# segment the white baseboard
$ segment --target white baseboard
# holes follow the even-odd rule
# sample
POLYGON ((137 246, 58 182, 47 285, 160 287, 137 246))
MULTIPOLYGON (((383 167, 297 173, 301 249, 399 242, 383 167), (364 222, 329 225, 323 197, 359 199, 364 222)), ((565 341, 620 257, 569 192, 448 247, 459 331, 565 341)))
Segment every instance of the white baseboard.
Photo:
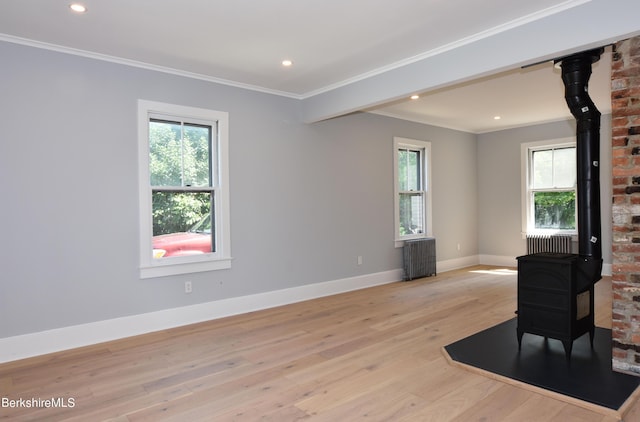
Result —
POLYGON ((509 256, 487 255, 480 255, 479 260, 481 265, 501 266, 515 268, 513 267, 517 267, 517 261, 515 256, 509 256))
POLYGON ((438 273, 467 267, 480 264, 479 260, 478 255, 469 256, 442 261, 437 261, 436 265, 436 269, 438 273))
MULTIPOLYGON (((516 257, 507 256, 485 255, 480 255, 480 264, 485 265, 501 266, 512 267, 517 267, 517 262, 516 257)), ((612 264, 604 263, 603 262, 602 273, 603 276, 612 276, 612 264)))
POLYGON ((353 277, 235 298, 226 299, 183 307, 112 319, 10 337, 0 339, 0 363, 81 347, 191 324, 298 302, 402 280, 403 274, 401 269, 353 277))
MULTIPOLYGON (((0 364, 26 358, 95 344, 230 316, 274 307, 399 281, 403 279, 403 269, 397 269, 388 271, 313 284, 292 288, 233 298, 142 314, 106 320, 10 337, 0 339, 0 364)), ((480 264, 513 267, 517 265, 515 257, 487 255, 475 255, 466 257, 436 262, 438 273, 480 264)), ((611 275, 611 264, 603 264, 603 275, 611 275)))

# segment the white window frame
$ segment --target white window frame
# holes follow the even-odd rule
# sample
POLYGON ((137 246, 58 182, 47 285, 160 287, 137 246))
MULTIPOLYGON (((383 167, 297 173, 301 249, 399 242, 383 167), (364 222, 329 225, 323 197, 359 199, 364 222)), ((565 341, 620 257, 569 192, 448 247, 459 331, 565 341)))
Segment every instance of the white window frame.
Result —
POLYGON ((432 226, 432 213, 431 176, 431 142, 399 137, 393 137, 394 196, 394 238, 396 247, 402 247, 405 240, 433 237, 432 226), (424 193, 423 198, 424 203, 422 208, 424 212, 423 219, 425 229, 423 233, 400 236, 400 214, 399 199, 400 195, 398 173, 398 151, 401 149, 409 149, 421 151, 422 180, 421 181, 424 193))
MULTIPOLYGON (((564 234, 577 236, 577 214, 576 217, 576 230, 536 229, 535 227, 533 203, 533 193, 531 189, 532 177, 531 173, 532 155, 534 151, 572 147, 576 147, 576 142, 575 138, 562 138, 557 139, 525 143, 521 144, 521 192, 522 226, 522 237, 525 238, 527 234, 564 234)), ((577 197, 577 186, 574 185, 574 189, 577 197)))
POLYGON ((139 204, 140 238, 139 242, 140 264, 140 278, 148 278, 231 268, 230 224, 228 140, 229 136, 228 113, 219 111, 143 100, 138 100, 138 137, 139 171, 139 204), (156 117, 161 114, 169 119, 184 121, 195 120, 209 122, 213 129, 217 128, 214 141, 213 151, 214 171, 212 175, 212 186, 215 197, 214 204, 215 245, 217 249, 211 253, 196 255, 154 259, 152 251, 153 222, 152 217, 152 192, 150 181, 149 121, 152 116, 156 117))

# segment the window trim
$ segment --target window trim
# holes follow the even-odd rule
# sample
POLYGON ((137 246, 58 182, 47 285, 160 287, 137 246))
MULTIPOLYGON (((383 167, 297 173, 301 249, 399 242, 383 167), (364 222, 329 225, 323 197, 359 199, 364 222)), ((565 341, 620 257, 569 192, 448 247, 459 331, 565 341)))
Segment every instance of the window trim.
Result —
POLYGON ((405 240, 433 237, 432 226, 432 201, 431 186, 432 176, 431 171, 432 167, 431 162, 431 142, 399 137, 393 137, 393 163, 394 203, 394 241, 396 247, 402 247, 405 240), (400 193, 398 175, 398 150, 402 148, 422 150, 422 191, 424 192, 423 205, 423 218, 425 229, 423 233, 404 236, 400 236, 400 216, 399 197, 400 193))
MULTIPOLYGON (((523 143, 521 145, 521 204, 522 238, 525 239, 527 234, 564 234, 577 236, 577 224, 575 230, 561 229, 535 229, 532 198, 530 189, 531 179, 531 157, 533 151, 551 149, 557 149, 569 147, 577 147, 575 138, 565 138, 523 143)), ((574 190, 577 198, 577 186, 574 186, 574 190)), ((577 202, 576 204, 576 214, 577 212, 577 202)), ((577 214, 576 216, 576 225, 577 223, 577 214)))
POLYGON ((138 100, 138 150, 139 172, 139 222, 140 226, 139 243, 140 278, 149 278, 231 268, 229 180, 228 136, 228 113, 200 108, 143 100, 138 100), (153 234, 152 207, 149 161, 149 118, 163 115, 169 118, 190 121, 206 121, 211 123, 213 130, 217 126, 216 144, 212 149, 216 153, 213 178, 212 183, 215 194, 214 206, 216 231, 215 236, 216 251, 209 254, 164 258, 160 260, 152 258, 152 245, 151 241, 153 234))

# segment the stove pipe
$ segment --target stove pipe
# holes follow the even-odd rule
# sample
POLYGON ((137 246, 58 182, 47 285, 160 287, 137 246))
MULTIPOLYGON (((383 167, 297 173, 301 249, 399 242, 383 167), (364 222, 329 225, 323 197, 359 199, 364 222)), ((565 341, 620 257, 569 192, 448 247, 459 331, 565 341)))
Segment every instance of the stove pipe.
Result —
POLYGON ((579 276, 584 284, 594 283, 601 279, 602 261, 601 227, 599 161, 600 127, 600 113, 588 94, 588 81, 591 75, 592 64, 598 61, 604 49, 600 48, 579 53, 556 60, 562 71, 562 77, 565 87, 565 99, 570 110, 577 121, 576 157, 577 165, 577 196, 579 263, 579 276))

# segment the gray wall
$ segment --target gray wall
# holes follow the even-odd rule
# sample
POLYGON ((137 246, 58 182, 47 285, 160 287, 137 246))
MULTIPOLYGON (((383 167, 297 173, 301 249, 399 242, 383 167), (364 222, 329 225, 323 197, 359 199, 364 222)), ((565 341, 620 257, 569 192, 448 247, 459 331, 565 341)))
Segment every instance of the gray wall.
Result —
MULTIPOLYGON (((575 119, 495 132, 478 135, 478 165, 479 219, 482 223, 479 227, 479 249, 481 254, 508 257, 515 257, 526 253, 526 241, 522 239, 521 174, 521 144, 531 142, 571 137, 576 137, 575 119)), ((601 185, 602 244, 604 264, 612 264, 611 248, 612 227, 611 206, 611 115, 603 115, 601 121, 600 173, 601 185)))
POLYGON ((0 338, 235 297, 401 268, 401 250, 394 247, 393 228, 392 142, 394 135, 433 142, 433 223, 438 242, 438 261, 478 255, 478 200, 475 180, 479 176, 475 135, 369 114, 355 114, 310 125, 300 123, 297 100, 132 67, 13 44, 0 41, 0 123, 0 169, 2 240, 0 244, 0 338), (141 280, 138 272, 137 99, 145 99, 230 112, 231 225, 233 266, 229 270, 141 280), (182 283, 192 280, 194 293, 185 296, 182 283), (355 265, 358 254, 365 258, 362 266, 355 265))

